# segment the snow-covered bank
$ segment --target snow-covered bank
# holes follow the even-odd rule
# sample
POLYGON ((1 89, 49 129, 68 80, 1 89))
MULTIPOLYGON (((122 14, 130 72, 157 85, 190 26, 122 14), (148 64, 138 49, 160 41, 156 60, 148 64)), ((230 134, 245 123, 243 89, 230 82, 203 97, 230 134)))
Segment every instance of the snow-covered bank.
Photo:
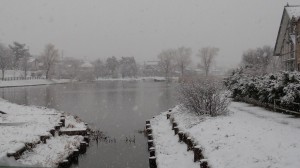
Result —
MULTIPOLYGON (((300 167, 300 119, 287 115, 271 112, 261 108, 252 106, 245 103, 232 102, 229 107, 230 114, 227 116, 221 116, 213 118, 209 117, 200 117, 180 109, 178 106, 173 109, 172 116, 178 124, 179 129, 189 134, 197 144, 202 147, 204 156, 209 160, 209 165, 213 168, 237 168, 241 167, 246 168, 257 168, 276 167, 295 168, 300 167)), ((170 141, 168 133, 160 133, 160 137, 155 140, 160 144, 164 144, 165 140, 170 141)), ((166 114, 163 113, 155 118, 166 118, 166 114)), ((172 158, 174 154, 162 152, 172 158)), ((171 148, 165 143, 164 146, 158 148, 171 148)), ((170 161, 159 160, 165 163, 170 161)), ((164 128, 159 128, 154 128, 159 130, 164 128)), ((162 120, 161 122, 168 123, 162 120)), ((156 122, 159 120, 152 120, 156 122)))
POLYGON ((34 79, 32 80, 20 80, 4 81, 0 81, 0 88, 7 87, 17 87, 28 86, 45 85, 61 83, 67 83, 71 81, 68 79, 54 79, 50 80, 42 79, 34 79))
POLYGON ((155 147, 156 151, 155 150, 157 160, 157 164, 158 168, 198 168, 199 164, 194 163, 193 160, 193 153, 187 151, 187 148, 185 144, 181 143, 178 142, 178 137, 174 135, 174 133, 171 129, 170 123, 169 122, 166 118, 166 113, 162 113, 164 114, 159 115, 152 119, 151 120, 151 126, 153 130, 153 135, 155 147))
POLYGON ((63 158, 67 158, 72 152, 74 150, 78 148, 83 138, 82 136, 69 136, 63 135, 65 136, 60 136, 53 138, 53 137, 48 140, 46 144, 39 144, 31 151, 26 151, 21 157, 18 161, 24 165, 36 165, 44 167, 52 167, 58 164, 57 160, 58 161, 62 159, 63 158))
MULTIPOLYGON (((33 150, 25 153, 21 155, 21 159, 17 160, 18 163, 22 163, 28 165, 46 165, 51 167, 55 166, 60 161, 77 146, 82 139, 82 137, 74 136, 56 136, 54 137, 49 134, 49 130, 53 129, 60 121, 62 113, 55 110, 42 107, 26 106, 10 103, 4 100, 0 99, 0 166, 14 165, 17 163, 12 163, 13 160, 7 158, 7 153, 11 151, 17 151, 21 148, 25 147, 25 143, 37 143, 42 135, 50 135, 50 140, 47 140, 47 144, 40 144, 33 150), (45 154, 41 153, 42 150, 45 154)), ((81 129, 86 128, 85 124, 77 118, 70 115, 65 115, 66 130, 71 129, 81 129)))
MULTIPOLYGON (((167 79, 164 77, 139 77, 135 78, 99 78, 94 81, 143 81, 141 80, 146 81, 164 81, 167 79)), ((178 77, 172 77, 171 79, 176 81, 177 80, 178 82, 178 77)))

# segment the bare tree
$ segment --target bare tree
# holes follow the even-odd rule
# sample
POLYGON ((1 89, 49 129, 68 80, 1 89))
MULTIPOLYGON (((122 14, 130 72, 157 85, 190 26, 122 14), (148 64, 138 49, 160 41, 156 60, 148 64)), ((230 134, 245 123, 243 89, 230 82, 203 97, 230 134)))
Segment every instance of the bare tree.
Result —
POLYGON ((0 44, 0 68, 2 72, 2 80, 3 80, 5 76, 5 72, 11 65, 12 55, 12 51, 7 47, 2 44, 0 44))
MULTIPOLYGON (((269 65, 272 61, 273 53, 273 49, 269 46, 265 46, 258 48, 254 49, 250 49, 244 52, 242 58, 242 65, 246 67, 247 67, 247 73, 251 75, 262 75, 266 74, 268 69, 267 69, 269 65)), ((272 63, 276 63, 276 59, 274 59, 275 62, 272 63)))
POLYGON ((177 53, 176 58, 177 66, 180 68, 181 74, 182 77, 184 74, 184 72, 186 68, 191 62, 191 56, 192 52, 191 48, 181 47, 177 49, 177 53))
POLYGON ((59 56, 59 52, 57 48, 56 50, 55 47, 53 44, 47 44, 45 47, 44 51, 42 55, 42 60, 44 65, 44 69, 46 74, 46 79, 50 78, 49 77, 49 73, 51 69, 58 60, 59 56))
POLYGON ((21 65, 24 72, 24 75, 25 79, 26 79, 29 66, 28 68, 28 61, 31 56, 29 52, 27 51, 24 56, 21 60, 21 64, 23 65, 21 65))
POLYGON ((200 65, 200 69, 201 67, 205 72, 205 76, 208 76, 210 70, 215 58, 217 55, 219 51, 219 49, 215 47, 205 47, 198 51, 198 52, 197 56, 200 57, 201 61, 199 65, 200 65))
POLYGON ((172 49, 167 49, 169 50, 164 50, 158 55, 159 63, 158 63, 161 70, 164 74, 167 80, 169 79, 170 75, 170 74, 172 71, 174 67, 174 59, 176 58, 177 52, 176 50, 172 49))
POLYGON ((273 73, 277 72, 281 70, 283 70, 283 65, 280 57, 278 57, 272 56, 269 61, 269 63, 267 67, 267 73, 273 73))

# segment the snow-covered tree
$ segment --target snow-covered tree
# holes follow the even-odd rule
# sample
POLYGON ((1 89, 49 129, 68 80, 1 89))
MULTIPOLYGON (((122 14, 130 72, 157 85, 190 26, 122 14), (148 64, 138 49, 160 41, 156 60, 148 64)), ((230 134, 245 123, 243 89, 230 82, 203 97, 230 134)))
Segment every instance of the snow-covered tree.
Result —
POLYGON ((12 59, 12 51, 7 47, 0 43, 0 67, 2 74, 2 80, 4 79, 5 75, 5 71, 9 68, 11 67, 12 59))
POLYGON ((122 78, 127 77, 136 77, 137 73, 137 67, 134 57, 122 57, 120 61, 120 68, 121 70, 122 78))
POLYGON ((20 59, 24 58, 26 54, 28 51, 29 50, 25 48, 26 46, 26 44, 22 44, 18 42, 13 42, 13 45, 9 45, 9 47, 12 51, 14 59, 13 57, 13 67, 15 70, 19 68, 19 63, 20 59))
POLYGON ((107 71, 106 73, 106 69, 104 63, 99 59, 97 59, 97 60, 93 62, 94 68, 94 73, 96 78, 102 77, 106 75, 107 71))
POLYGON ((107 58, 106 63, 106 67, 108 70, 110 75, 113 77, 116 75, 119 64, 119 61, 117 60, 115 56, 114 56, 107 58))

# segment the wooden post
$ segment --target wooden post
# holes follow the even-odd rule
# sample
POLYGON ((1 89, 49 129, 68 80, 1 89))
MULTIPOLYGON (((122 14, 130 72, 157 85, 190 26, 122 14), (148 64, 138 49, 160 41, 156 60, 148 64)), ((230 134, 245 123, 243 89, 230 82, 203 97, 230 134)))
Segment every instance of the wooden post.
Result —
POLYGON ((188 136, 187 141, 187 151, 194 149, 193 148, 193 143, 190 136, 189 138, 188 136))
POLYGON ((87 146, 86 142, 82 141, 81 143, 80 141, 80 153, 82 154, 86 152, 86 148, 87 146))
POLYGON ((148 140, 148 149, 149 151, 152 146, 153 148, 153 140, 148 140))
POLYGON ((65 127, 65 118, 63 116, 60 120, 61 124, 62 122, 62 127, 65 127))
POLYGON ((150 134, 152 134, 152 129, 150 128, 147 129, 147 132, 148 136, 150 134))
POLYGON ((148 134, 148 140, 153 140, 153 138, 152 134, 148 134))
POLYGON ((54 127, 56 131, 60 130, 60 125, 57 125, 54 127))
POLYGON ((176 122, 173 122, 172 126, 172 130, 173 130, 175 129, 173 128, 178 126, 176 122))
POLYGON ((207 159, 203 159, 201 160, 200 161, 200 168, 210 168, 208 167, 208 163, 207 159))
POLYGON ((170 118, 170 114, 169 114, 166 115, 168 120, 170 118))
POLYGON ((153 157, 149 157, 149 167, 152 168, 157 168, 156 161, 156 157, 155 156, 153 157))
POLYGON ((89 146, 89 141, 90 141, 88 136, 84 136, 84 141, 85 141, 87 146, 89 146))
POLYGON ((187 145, 187 141, 188 135, 189 134, 185 133, 183 135, 183 143, 184 141, 187 145))
POLYGON ((59 163, 58 167, 61 168, 65 168, 69 167, 69 161, 65 159, 64 161, 63 159, 63 161, 59 163))
POLYGON ((55 129, 52 129, 48 132, 50 132, 52 136, 55 136, 55 129))
POLYGON ((182 142, 183 140, 183 133, 184 132, 180 131, 178 133, 179 138, 179 142, 182 142))
POLYGON ((202 156, 202 151, 200 147, 201 146, 195 146, 193 150, 194 154, 194 162, 199 161, 202 159, 204 159, 203 154, 202 156))
POLYGON ((90 142, 89 136, 84 136, 84 141, 88 143, 90 142))
POLYGON ((41 141, 45 144, 46 143, 46 139, 49 139, 50 138, 49 135, 44 135, 40 136, 40 141, 41 141))
POLYGON ((78 149, 74 149, 73 153, 73 157, 72 158, 73 162, 78 163, 79 151, 78 149))
POLYGON ((15 151, 11 150, 13 151, 8 151, 7 153, 7 157, 15 156, 16 152, 17 151, 15 151))
POLYGON ((156 148, 152 147, 150 149, 149 155, 150 153, 150 157, 156 156, 155 155, 155 149, 156 148))
POLYGON ((179 130, 180 129, 176 126, 175 128, 174 126, 174 133, 175 135, 178 134, 179 130))

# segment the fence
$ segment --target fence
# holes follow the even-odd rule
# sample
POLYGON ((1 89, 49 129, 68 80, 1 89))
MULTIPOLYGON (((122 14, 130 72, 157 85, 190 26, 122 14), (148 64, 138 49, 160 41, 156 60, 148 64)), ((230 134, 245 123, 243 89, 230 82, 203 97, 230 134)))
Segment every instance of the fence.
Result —
POLYGON ((262 107, 266 108, 275 112, 284 112, 288 114, 300 115, 300 103, 293 102, 291 103, 297 106, 291 109, 290 107, 285 107, 279 104, 278 102, 282 101, 279 99, 274 99, 273 104, 269 103, 264 103, 260 101, 250 98, 245 98, 238 97, 240 98, 234 98, 234 100, 239 101, 240 101, 251 104, 262 107))
POLYGON ((27 78, 23 77, 7 77, 3 78, 0 78, 1 81, 6 81, 21 80, 28 80, 41 79, 45 79, 45 77, 25 77, 27 78))
POLYGON ((293 114, 300 115, 300 103, 292 102, 290 103, 294 105, 293 106, 288 108, 292 110, 285 109, 289 107, 285 107, 278 105, 278 104, 282 101, 279 99, 274 99, 273 108, 274 111, 281 110, 279 111, 284 111, 284 112, 293 114), (278 101, 279 103, 277 103, 278 101))

